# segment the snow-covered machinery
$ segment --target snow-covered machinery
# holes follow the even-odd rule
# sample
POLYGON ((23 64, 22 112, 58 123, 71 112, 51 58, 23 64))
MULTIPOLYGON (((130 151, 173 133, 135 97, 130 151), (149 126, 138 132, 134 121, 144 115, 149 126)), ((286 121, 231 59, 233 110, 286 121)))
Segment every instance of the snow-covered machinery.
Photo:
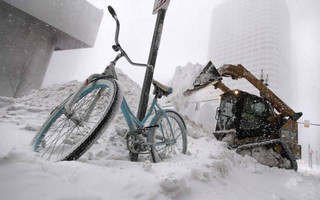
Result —
POLYGON ((193 83, 194 88, 189 90, 185 91, 184 95, 189 95, 194 92, 209 85, 213 85, 215 89, 219 88, 222 92, 220 105, 217 110, 216 117, 217 122, 216 127, 216 131, 213 133, 218 140, 225 141, 230 149, 235 149, 237 153, 243 155, 247 154, 253 157, 260 163, 269 166, 297 170, 297 164, 296 160, 301 158, 301 147, 298 143, 298 132, 297 121, 302 115, 302 113, 296 113, 269 89, 263 81, 258 79, 249 72, 246 68, 241 65, 224 65, 217 69, 210 61, 193 83), (260 91, 260 97, 243 91, 237 90, 232 90, 222 83, 223 77, 230 77, 235 80, 244 78, 260 91))

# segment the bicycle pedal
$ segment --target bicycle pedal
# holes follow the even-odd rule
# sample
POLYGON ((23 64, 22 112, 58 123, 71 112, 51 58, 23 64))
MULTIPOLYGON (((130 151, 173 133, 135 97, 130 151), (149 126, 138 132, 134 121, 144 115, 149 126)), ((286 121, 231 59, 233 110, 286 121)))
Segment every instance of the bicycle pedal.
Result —
POLYGON ((154 128, 158 128, 159 126, 160 125, 155 125, 153 126, 148 126, 143 128, 146 130, 154 128))
POLYGON ((135 130, 134 129, 134 133, 138 134, 136 135, 143 134, 141 135, 146 136, 146 133, 144 133, 150 129, 156 128, 160 126, 159 125, 155 125, 153 126, 148 126, 143 128, 139 128, 135 130))

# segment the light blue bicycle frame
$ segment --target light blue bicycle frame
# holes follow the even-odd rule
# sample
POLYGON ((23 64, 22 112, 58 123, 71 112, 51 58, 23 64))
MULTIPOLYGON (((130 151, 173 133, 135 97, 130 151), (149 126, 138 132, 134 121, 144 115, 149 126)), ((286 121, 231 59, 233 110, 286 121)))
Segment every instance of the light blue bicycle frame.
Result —
MULTIPOLYGON (((120 107, 126 121, 131 132, 132 131, 133 131, 140 128, 144 128, 145 123, 149 118, 154 110, 155 114, 150 124, 150 126, 154 126, 158 117, 157 118, 158 113, 160 115, 164 115, 165 119, 169 121, 168 122, 172 136, 173 139, 169 141, 163 142, 159 142, 154 144, 146 143, 146 145, 155 146, 174 143, 176 140, 176 138, 174 138, 173 129, 167 115, 166 114, 164 109, 163 111, 159 105, 158 106, 157 100, 155 97, 152 102, 148 112, 142 121, 138 120, 138 119, 132 112, 129 107, 125 98, 124 96, 120 107)), ((162 125, 159 125, 161 129, 162 134, 164 134, 162 125)))

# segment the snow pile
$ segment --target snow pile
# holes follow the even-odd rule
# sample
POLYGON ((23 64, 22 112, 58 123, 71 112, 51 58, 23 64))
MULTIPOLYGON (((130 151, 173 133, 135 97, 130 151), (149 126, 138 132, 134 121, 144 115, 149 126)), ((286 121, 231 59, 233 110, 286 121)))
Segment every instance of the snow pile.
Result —
MULTIPOLYGON (((54 85, 37 90, 33 90, 27 95, 19 99, 3 98, 0 99, 2 103, 0 105, 8 105, 3 109, 4 113, 0 118, 0 121, 13 123, 17 125, 22 125, 21 129, 29 131, 37 131, 41 126, 44 120, 55 107, 66 98, 75 91, 80 83, 79 81, 73 81, 60 85, 54 85)), ((95 145, 96 151, 95 153, 90 151, 83 157, 89 159, 95 159, 103 157, 107 157, 111 159, 119 159, 128 160, 128 155, 127 151, 124 147, 125 143, 123 137, 126 132, 127 125, 119 110, 119 113, 113 122, 110 127, 97 143, 107 144, 102 147, 95 145), (109 154, 109 146, 120 148, 116 150, 112 150, 109 154)), ((140 95, 141 86, 129 79, 127 75, 123 74, 122 71, 117 69, 119 83, 133 112, 136 113, 140 95)))
POLYGON ((188 89, 193 89, 193 83, 199 74, 201 73, 205 66, 198 64, 189 63, 185 66, 178 66, 175 71, 174 75, 172 79, 169 83, 170 86, 174 88, 173 93, 169 98, 171 102, 175 107, 186 119, 191 121, 197 124, 209 132, 213 132, 215 129, 215 118, 216 109, 219 103, 218 98, 216 101, 212 101, 212 94, 216 96, 220 95, 218 90, 217 92, 213 87, 208 87, 200 90, 194 93, 190 96, 184 96, 183 93, 188 89))
MULTIPOLYGON (((302 199, 315 200, 320 198, 320 174, 311 174, 307 171, 297 172, 263 166, 250 157, 242 157, 234 152, 227 149, 226 144, 218 141, 196 124, 188 123, 188 150, 186 155, 172 158, 156 164, 142 158, 137 162, 130 162, 123 136, 126 130, 126 125, 122 116, 118 115, 106 132, 88 152, 77 161, 55 163, 43 161, 37 154, 33 152, 29 144, 36 131, 46 118, 51 109, 52 109, 77 87, 78 82, 74 81, 66 84, 52 86, 34 91, 21 99, 0 98, 0 132, 1 136, 0 145, 0 199, 91 199, 97 200, 108 199, 118 200, 129 199, 141 200, 148 199, 158 200, 177 199, 241 199, 248 200, 252 199, 273 200, 287 199, 294 200, 302 199)), ((118 73, 122 88, 129 104, 136 111, 140 94, 133 93, 139 91, 139 86, 119 71, 118 73)))
POLYGON ((183 96, 183 92, 187 90, 188 89, 193 88, 192 84, 198 75, 199 75, 203 68, 203 66, 199 64, 195 64, 189 63, 185 66, 177 66, 175 70, 175 72, 172 79, 170 80, 168 84, 173 88, 173 92, 171 96, 169 98, 172 102, 176 108, 180 109, 182 106, 186 106, 183 104, 188 103, 184 100, 187 99, 183 96))

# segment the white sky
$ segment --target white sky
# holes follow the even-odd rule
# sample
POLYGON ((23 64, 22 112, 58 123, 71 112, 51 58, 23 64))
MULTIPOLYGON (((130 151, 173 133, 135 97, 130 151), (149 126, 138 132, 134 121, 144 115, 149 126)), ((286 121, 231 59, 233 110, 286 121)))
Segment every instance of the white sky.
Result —
MULTIPOLYGON (((113 6, 116 11, 121 24, 120 37, 120 42, 134 62, 147 62, 156 18, 156 15, 152 15, 153 0, 141 0, 137 1, 127 0, 89 0, 92 4, 99 8, 104 9, 104 16, 96 43, 94 48, 78 50, 72 50, 55 52, 49 67, 56 67, 69 65, 68 70, 64 66, 64 71, 69 74, 67 78, 79 79, 83 79, 90 73, 102 71, 109 61, 114 58, 116 54, 111 48, 114 43, 115 22, 107 10, 108 5, 113 6), (72 71, 76 69, 76 73, 72 71)), ((190 62, 197 63, 207 63, 207 54, 209 35, 209 31, 211 16, 211 11, 213 7, 224 0, 213 1, 207 0, 196 1, 190 0, 178 1, 180 0, 172 0, 169 7, 164 24, 164 28, 162 37, 154 75, 155 79, 165 83, 169 81, 173 74, 176 66, 180 65, 184 65, 190 62)), ((124 61, 118 63, 117 67, 121 69, 133 79, 137 83, 142 84, 145 70, 130 66, 124 61)), ((45 84, 49 84, 54 81, 48 77, 45 84)))

